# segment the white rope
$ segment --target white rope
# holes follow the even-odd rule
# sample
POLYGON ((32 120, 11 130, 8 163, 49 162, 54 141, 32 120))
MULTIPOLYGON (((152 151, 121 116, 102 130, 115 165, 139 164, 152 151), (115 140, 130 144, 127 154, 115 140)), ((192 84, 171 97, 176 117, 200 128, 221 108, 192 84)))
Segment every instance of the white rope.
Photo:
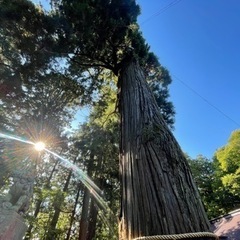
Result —
POLYGON ((139 237, 132 240, 175 240, 187 238, 191 238, 206 237, 210 237, 216 240, 218 240, 218 236, 215 235, 215 234, 208 232, 198 232, 194 233, 189 233, 181 234, 165 235, 161 235, 151 236, 139 237))

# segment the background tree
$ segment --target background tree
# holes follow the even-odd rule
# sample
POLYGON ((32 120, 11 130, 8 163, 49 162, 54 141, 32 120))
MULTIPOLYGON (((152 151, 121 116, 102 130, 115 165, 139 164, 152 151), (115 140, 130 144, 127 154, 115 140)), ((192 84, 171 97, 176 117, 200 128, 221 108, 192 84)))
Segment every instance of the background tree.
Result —
POLYGON ((221 168, 225 175, 221 177, 223 185, 229 188, 232 193, 238 195, 240 187, 240 180, 239 176, 240 172, 240 130, 235 130, 237 131, 232 132, 227 144, 216 151, 215 156, 219 163, 219 167, 221 168))
MULTIPOLYGON (((117 238, 116 223, 117 216, 112 217, 114 214, 103 208, 99 201, 95 200, 94 192, 81 185, 75 183, 80 180, 72 176, 67 193, 63 190, 62 186, 70 181, 63 182, 70 175, 52 160, 52 168, 48 168, 50 163, 46 160, 48 163, 47 170, 43 165, 42 174, 38 178, 36 184, 33 206, 35 221, 29 216, 29 220, 32 224, 31 229, 25 239, 31 239, 31 237, 39 237, 45 239, 52 239, 53 236, 59 239, 71 238, 80 239, 92 239, 96 238, 105 239, 113 239, 117 238), (70 198, 73 204, 68 204, 70 198), (86 191, 90 196, 86 198, 86 191), (79 222, 84 224, 78 224, 79 222)), ((111 113, 115 106, 115 101, 111 100, 114 95, 111 85, 103 87, 101 91, 99 101, 95 101, 95 106, 91 115, 89 123, 83 124, 69 142, 68 149, 63 150, 65 156, 71 160, 74 156, 78 159, 76 163, 81 169, 85 169, 99 187, 103 189, 105 197, 110 207, 116 215, 119 207, 118 161, 118 124, 116 114, 111 113)))
MULTIPOLYGON (((1 120, 0 132, 10 135, 15 135, 34 142, 40 140, 45 141, 49 148, 59 153, 66 147, 67 141, 65 134, 65 128, 69 126, 74 110, 75 104, 79 104, 80 89, 75 81, 67 78, 62 71, 58 61, 55 55, 44 52, 48 47, 52 46, 54 40, 50 35, 56 30, 52 27, 53 19, 46 16, 41 8, 36 8, 30 1, 0 1, 0 39, 1 43, 0 56, 0 88, 1 120)), ((38 230, 38 236, 42 237, 49 230, 49 226, 44 225, 46 214, 42 213, 48 208, 45 206, 51 206, 52 201, 59 191, 60 186, 56 184, 56 178, 53 173, 58 170, 55 167, 51 168, 52 158, 48 155, 39 156, 36 152, 32 150, 32 146, 1 138, 1 156, 0 160, 1 170, 1 176, 0 183, 3 188, 1 190, 8 189, 11 184, 10 178, 14 170, 18 169, 19 171, 26 170, 26 164, 33 162, 35 166, 35 171, 36 183, 33 201, 29 214, 25 216, 29 222, 28 237, 34 236, 38 230), (36 228, 39 222, 42 229, 36 228), (44 202, 44 198, 50 200, 44 202), (49 173, 51 177, 47 175, 49 173)), ((48 216, 54 211, 49 211, 48 216)))
POLYGON ((216 202, 216 189, 214 189, 215 172, 214 165, 212 161, 206 158, 201 155, 200 155, 195 159, 191 159, 189 156, 188 158, 190 166, 194 179, 196 183, 201 197, 209 218, 212 218, 218 216, 219 212, 218 211, 218 206, 216 202))
MULTIPOLYGON (((61 141, 61 136, 63 129, 68 124, 72 114, 74 103, 79 103, 80 89, 75 81, 68 79, 57 65, 58 61, 55 55, 44 52, 43 49, 52 47, 54 40, 50 35, 56 30, 53 26, 54 22, 52 18, 46 16, 41 8, 37 7, 29 1, 3 1, 0 1, 0 40, 1 44, 0 55, 0 90, 1 120, 0 130, 5 133, 19 135, 33 141, 43 138, 48 139, 48 144, 52 144, 61 141), (58 125, 54 124, 58 121, 58 125)), ((2 177, 7 177, 11 168, 5 167, 2 177)), ((6 163, 6 159, 1 161, 2 166, 6 163)))
POLYGON ((95 105, 89 117, 89 122, 81 126, 73 141, 75 146, 86 161, 86 165, 88 173, 99 187, 104 190, 104 195, 112 212, 106 212, 94 198, 94 194, 89 195, 89 190, 85 190, 85 208, 81 209, 85 212, 81 217, 81 222, 85 226, 82 230, 80 225, 79 239, 94 239, 94 235, 96 239, 113 239, 117 238, 117 233, 116 229, 117 225, 117 214, 119 206, 119 199, 118 164, 118 140, 119 136, 118 127, 118 117, 114 111, 116 94, 114 94, 116 90, 115 86, 110 84, 104 84, 99 93, 99 100, 95 102, 95 105), (105 215, 105 220, 101 218, 105 215), (106 229, 110 227, 110 232, 106 229))
POLYGON ((239 206, 240 201, 239 195, 233 194, 228 186, 224 185, 221 179, 225 176, 225 172, 220 168, 218 160, 214 156, 213 160, 207 158, 200 155, 195 159, 188 158, 189 162, 195 182, 196 182, 200 195, 202 199, 208 215, 209 219, 213 219, 229 212, 235 209, 239 206))

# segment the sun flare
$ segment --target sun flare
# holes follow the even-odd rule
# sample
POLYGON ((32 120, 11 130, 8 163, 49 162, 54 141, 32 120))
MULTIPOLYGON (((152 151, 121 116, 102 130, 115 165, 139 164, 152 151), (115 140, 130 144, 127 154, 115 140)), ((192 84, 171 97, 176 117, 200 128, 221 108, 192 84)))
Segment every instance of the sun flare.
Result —
POLYGON ((40 151, 44 150, 45 148, 45 144, 42 142, 38 142, 34 144, 35 150, 40 151))

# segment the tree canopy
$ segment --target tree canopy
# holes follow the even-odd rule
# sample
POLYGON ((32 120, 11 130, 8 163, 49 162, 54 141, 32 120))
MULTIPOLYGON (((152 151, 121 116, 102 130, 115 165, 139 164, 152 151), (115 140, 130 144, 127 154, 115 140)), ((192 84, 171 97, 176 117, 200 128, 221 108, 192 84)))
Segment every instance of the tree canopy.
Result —
POLYGON ((238 195, 240 186, 240 180, 239 176, 240 170, 240 130, 235 130, 237 131, 232 132, 227 144, 216 151, 215 156, 219 164, 219 168, 221 169, 224 174, 221 178, 223 185, 228 188, 234 194, 238 195))
POLYGON ((235 210, 239 205, 240 201, 239 194, 233 194, 229 188, 223 184, 221 178, 226 175, 219 167, 218 159, 214 158, 212 159, 208 159, 200 155, 196 159, 192 159, 188 157, 189 162, 193 175, 194 179, 196 183, 209 218, 210 219, 216 218, 222 215, 226 214, 230 211, 235 210))

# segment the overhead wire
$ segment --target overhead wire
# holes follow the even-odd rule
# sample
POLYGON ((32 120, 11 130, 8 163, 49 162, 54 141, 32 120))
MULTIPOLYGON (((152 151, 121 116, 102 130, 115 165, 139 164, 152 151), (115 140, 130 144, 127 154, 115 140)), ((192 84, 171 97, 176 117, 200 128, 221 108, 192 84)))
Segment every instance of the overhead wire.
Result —
POLYGON ((182 1, 183 0, 175 0, 171 2, 165 6, 161 8, 156 12, 143 21, 140 25, 142 25, 149 21, 153 18, 158 16, 173 6, 182 1))
POLYGON ((183 85, 191 91, 200 98, 204 101, 210 106, 213 108, 229 120, 233 122, 233 123, 239 127, 240 127, 240 124, 225 113, 220 109, 213 104, 207 99, 200 94, 194 89, 187 84, 178 77, 176 75, 172 74, 171 75, 183 85))
MULTIPOLYGON (((239 127, 240 127, 240 124, 232 118, 225 113, 220 109, 213 104, 207 99, 200 94, 195 90, 183 81, 178 77, 172 74, 173 77, 177 80, 183 85, 191 91, 205 102, 226 118, 231 121, 236 125, 239 127)), ((143 21, 140 25, 142 25, 153 19, 153 18, 158 16, 167 10, 171 7, 177 4, 183 0, 174 0, 165 6, 161 8, 156 12, 143 21)))

